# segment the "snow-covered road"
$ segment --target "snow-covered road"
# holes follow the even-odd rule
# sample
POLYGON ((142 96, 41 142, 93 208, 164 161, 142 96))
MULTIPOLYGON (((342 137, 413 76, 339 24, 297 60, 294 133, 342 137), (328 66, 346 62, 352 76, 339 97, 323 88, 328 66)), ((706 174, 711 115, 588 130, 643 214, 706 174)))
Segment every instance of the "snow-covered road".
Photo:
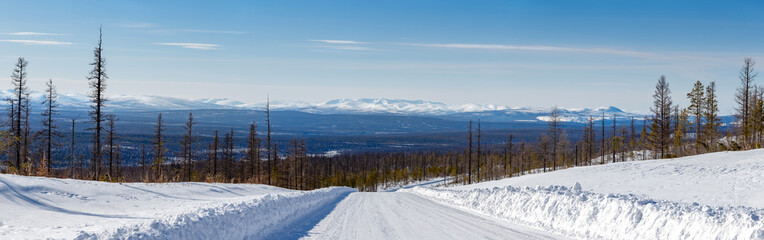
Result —
POLYGON ((335 208, 311 229, 303 239, 561 239, 562 237, 531 228, 510 223, 506 221, 446 206, 412 193, 398 192, 356 192, 349 195, 343 200, 339 202, 335 208))

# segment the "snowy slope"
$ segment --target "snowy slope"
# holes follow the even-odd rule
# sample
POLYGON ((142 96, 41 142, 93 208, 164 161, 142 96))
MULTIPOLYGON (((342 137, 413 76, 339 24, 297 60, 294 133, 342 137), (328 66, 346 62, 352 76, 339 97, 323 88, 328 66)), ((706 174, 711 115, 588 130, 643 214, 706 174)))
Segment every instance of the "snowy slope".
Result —
POLYGON ((183 183, 157 184, 131 183, 124 184, 8 175, 2 174, 0 181, 0 239, 18 239, 65 238, 96 239, 138 237, 145 239, 239 239, 247 237, 260 238, 290 230, 290 226, 298 223, 306 216, 342 198, 354 190, 349 188, 331 188, 312 191, 295 191, 261 185, 231 184, 183 183))
POLYGON ((418 194, 445 204, 481 212, 496 217, 527 225, 539 227, 573 237, 615 239, 764 239, 764 159, 764 149, 742 152, 723 152, 673 159, 653 160, 571 168, 563 170, 462 186, 443 188, 430 188, 416 187, 400 191, 418 194))
POLYGON ((737 152, 720 152, 680 158, 617 163, 584 167, 578 167, 541 174, 534 174, 464 186, 454 187, 461 190, 509 186, 524 187, 547 186, 551 185, 566 186, 573 186, 576 182, 580 183, 584 190, 602 193, 630 194, 643 195, 657 199, 716 206, 740 206, 764 208, 764 149, 737 152))

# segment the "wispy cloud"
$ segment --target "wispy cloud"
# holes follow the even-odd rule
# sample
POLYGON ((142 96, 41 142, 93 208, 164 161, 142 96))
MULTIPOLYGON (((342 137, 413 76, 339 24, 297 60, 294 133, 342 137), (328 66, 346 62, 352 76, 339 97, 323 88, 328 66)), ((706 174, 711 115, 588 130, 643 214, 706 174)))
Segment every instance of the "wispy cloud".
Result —
POLYGON ((308 40, 308 41, 325 43, 334 44, 366 44, 366 42, 362 42, 349 40, 308 40))
POLYGON ((350 40, 340 40, 313 39, 309 40, 306 40, 311 42, 324 43, 313 47, 323 49, 317 52, 331 52, 354 51, 376 51, 377 49, 372 48, 364 46, 358 46, 362 44, 367 44, 367 42, 354 41, 350 40))
POLYGON ((167 28, 153 23, 141 22, 131 22, 129 23, 124 23, 116 25, 116 26, 124 28, 144 29, 150 32, 159 33, 203 33, 226 34, 248 34, 244 31, 232 30, 220 30, 198 29, 193 29, 189 28, 183 29, 177 29, 167 28))
POLYGON ((33 32, 14 32, 12 33, 5 33, 6 35, 25 36, 56 36, 65 35, 63 34, 51 33, 33 32))
POLYGON ((211 33, 230 34, 245 34, 248 33, 243 31, 223 30, 214 30, 194 29, 180 29, 176 31, 182 32, 201 33, 211 33))
POLYGON ((658 55, 654 53, 627 50, 603 48, 582 48, 560 47, 554 46, 532 45, 512 45, 490 44, 432 44, 410 43, 401 43, 405 45, 440 48, 467 49, 492 50, 511 51, 515 50, 518 51, 536 51, 559 52, 570 52, 593 53, 617 55, 637 57, 655 57, 658 55))
POLYGON ((30 40, 10 39, 0 39, 0 42, 5 42, 18 43, 32 45, 72 45, 75 43, 67 42, 54 41, 40 40, 30 40))
POLYGON ((372 48, 360 46, 321 46, 319 47, 330 49, 340 50, 357 51, 372 51, 377 50, 372 48))
POLYGON ((216 44, 196 43, 152 43, 155 45, 173 46, 177 46, 185 48, 201 50, 218 50, 220 49, 220 45, 216 44))

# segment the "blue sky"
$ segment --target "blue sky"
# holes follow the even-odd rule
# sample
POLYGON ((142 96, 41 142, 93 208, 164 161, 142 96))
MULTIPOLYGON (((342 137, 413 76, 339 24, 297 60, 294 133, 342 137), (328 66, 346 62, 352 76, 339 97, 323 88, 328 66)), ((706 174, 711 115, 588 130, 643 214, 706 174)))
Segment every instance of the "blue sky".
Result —
POLYGON ((0 5, 4 10, 0 17, 0 70, 10 76, 16 57, 28 58, 30 83, 33 89, 42 89, 44 79, 53 78, 62 92, 87 93, 86 77, 100 25, 104 28, 104 44, 109 76, 108 94, 158 95, 191 98, 230 98, 248 102, 263 102, 266 94, 278 100, 321 101, 340 98, 376 97, 431 100, 454 104, 472 103, 523 106, 597 107, 611 105, 634 111, 648 111, 654 84, 660 75, 666 75, 677 103, 686 105, 686 94, 694 81, 716 81, 723 114, 732 112, 734 89, 738 86, 737 73, 745 56, 764 61, 764 3, 755 1, 333 1, 2 1, 0 5))

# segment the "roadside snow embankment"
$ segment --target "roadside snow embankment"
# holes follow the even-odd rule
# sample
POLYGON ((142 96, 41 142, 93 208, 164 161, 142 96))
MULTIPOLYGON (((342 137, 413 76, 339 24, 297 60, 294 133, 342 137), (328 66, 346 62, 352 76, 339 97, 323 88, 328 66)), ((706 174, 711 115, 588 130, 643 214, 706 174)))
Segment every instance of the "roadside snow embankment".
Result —
POLYGON ((445 204, 469 209, 500 218, 553 231, 575 237, 590 238, 620 239, 627 235, 629 239, 764 239, 764 210, 744 207, 721 207, 715 208, 701 205, 666 201, 658 201, 634 195, 604 194, 583 191, 579 183, 572 188, 560 186, 518 188, 509 186, 501 188, 465 190, 438 189, 419 187, 399 190, 405 192, 413 192, 445 204))
POLYGON ((459 190, 486 189, 509 186, 520 187, 551 186, 570 186, 574 183, 579 182, 585 191, 607 194, 633 194, 661 200, 713 206, 739 206, 755 208, 764 208, 764 149, 730 152, 720 152, 677 158, 613 163, 602 165, 569 168, 545 173, 531 174, 499 180, 452 187, 459 190))
POLYGON ((0 239, 217 239, 267 238, 273 234, 291 231, 300 234, 299 224, 310 220, 315 213, 331 207, 356 189, 339 187, 307 191, 298 191, 257 184, 236 184, 191 182, 181 183, 114 183, 0 174, 0 239))
POLYGON ((133 225, 96 233, 81 232, 77 239, 264 239, 280 232, 289 231, 289 227, 297 223, 310 214, 338 201, 356 189, 341 187, 333 187, 301 193, 275 194, 269 194, 259 198, 237 203, 226 203, 218 206, 202 208, 176 216, 133 225))

